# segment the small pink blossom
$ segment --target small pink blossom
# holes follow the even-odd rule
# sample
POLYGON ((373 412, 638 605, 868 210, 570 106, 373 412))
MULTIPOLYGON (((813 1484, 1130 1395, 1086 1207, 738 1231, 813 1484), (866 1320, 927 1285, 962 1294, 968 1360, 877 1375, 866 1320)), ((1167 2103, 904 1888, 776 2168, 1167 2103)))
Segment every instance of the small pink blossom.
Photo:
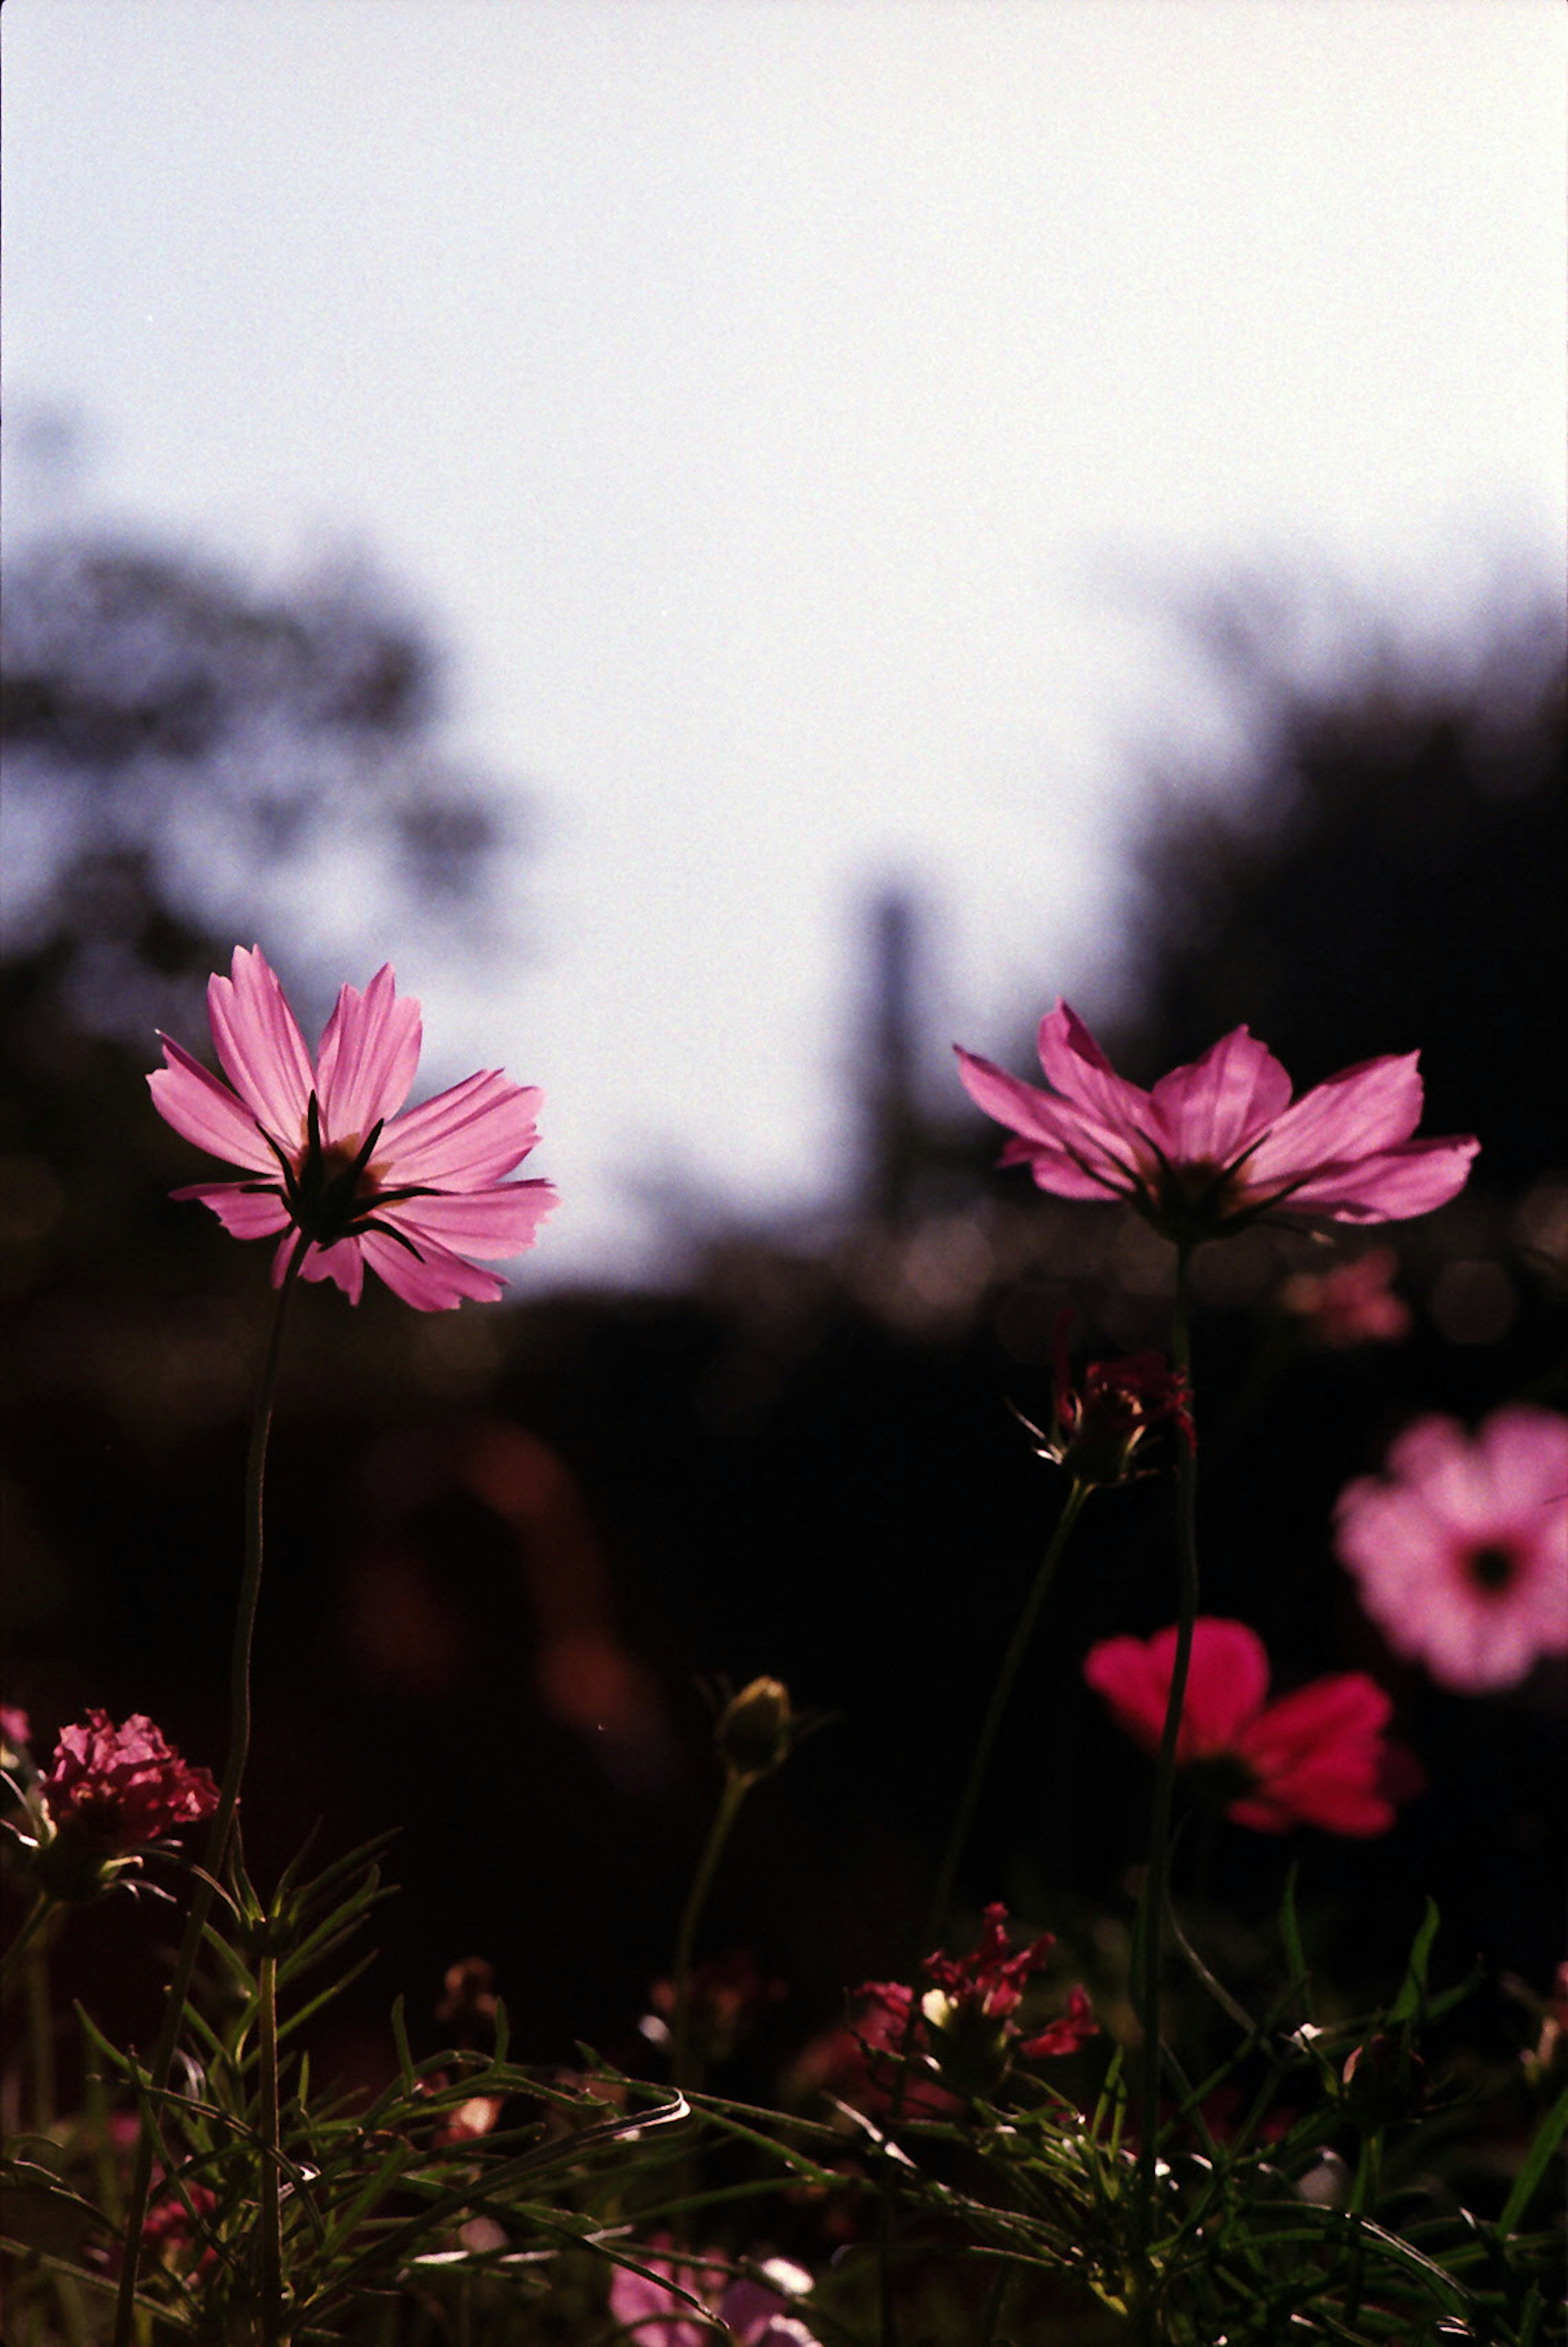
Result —
POLYGON ((1067 1348, 1073 1314, 1070 1307, 1059 1317, 1055 1335, 1054 1424, 1049 1434, 1023 1420, 1043 1456, 1053 1460, 1081 1482, 1098 1485, 1121 1483, 1152 1471, 1139 1460, 1152 1435, 1169 1426, 1191 1451, 1196 1446, 1186 1378, 1152 1350, 1089 1364, 1078 1384, 1073 1381, 1067 1348))
POLYGON ((671 2255, 668 2236, 657 2236, 640 2255, 648 2276, 617 2265, 610 2287, 610 2314, 632 2338, 651 2347, 714 2347, 715 2340, 730 2339, 738 2347, 819 2347, 813 2333, 789 2308, 811 2286, 810 2274, 784 2259, 770 2260, 761 2269, 764 2280, 732 2276, 714 2254, 685 2260, 671 2255), (679 2292, 697 2301, 710 2320, 701 2320, 679 2292))
POLYGON ((219 1789, 207 1768, 188 1765, 148 1717, 135 1714, 117 1727, 105 1711, 94 1709, 81 1722, 61 1731, 49 1770, 39 1778, 37 1788, 56 1835, 109 1860, 144 1848, 205 1819, 218 1807, 219 1789))
POLYGON ((20 1707, 0 1705, 0 1768, 9 1768, 17 1766, 24 1758, 33 1739, 28 1713, 20 1707))
POLYGON ((1280 1303, 1315 1343, 1334 1349, 1347 1349, 1364 1343, 1398 1341, 1409 1334, 1411 1325, 1410 1309, 1390 1286, 1399 1261, 1391 1248, 1377 1247, 1320 1273, 1301 1272, 1288 1279, 1281 1292, 1280 1303))
POLYGON ((938 1951, 922 1961, 931 1986, 920 1995, 918 2014, 911 2021, 914 1992, 904 1983, 868 1982, 857 1993, 860 2007, 852 2035, 860 2049, 859 2076, 846 2075, 844 2098, 879 2108, 891 2100, 897 2072, 895 2058, 907 2053, 918 2057, 921 2070, 907 2075, 901 2106, 911 2116, 941 2116, 971 2096, 993 2094, 1016 2056, 1031 2061, 1072 2054, 1098 2031, 1090 2002, 1081 1985, 1070 1989, 1067 2013, 1026 2036, 1016 2019, 1028 1983, 1045 1969, 1054 1944, 1053 1934, 1042 1934, 1017 1950, 1011 1949, 1006 1906, 994 1901, 985 1908, 979 1945, 966 1955, 952 1958, 938 1951))
MULTIPOLYGON (((1201 1616, 1195 1624, 1187 1684, 1176 1746, 1177 1766, 1207 1778, 1229 1819, 1259 1830, 1280 1833, 1299 1823, 1363 1838, 1385 1832, 1394 1821, 1396 1800, 1420 1785, 1412 1760, 1383 1738, 1391 1706, 1385 1690, 1359 1672, 1324 1676, 1269 1704, 1268 1653, 1254 1630, 1234 1620, 1201 1616)), ((1150 1754, 1159 1747, 1170 1694, 1177 1633, 1172 1626, 1144 1641, 1125 1635, 1095 1645, 1085 1660, 1084 1677, 1107 1702, 1119 1725, 1150 1754)))
POLYGON ((962 1080, 977 1105, 1013 1132, 1002 1162, 1028 1163, 1040 1188, 1074 1199, 1125 1198, 1168 1237, 1186 1243, 1227 1232, 1282 1209, 1349 1223, 1373 1223, 1425 1214, 1461 1190, 1479 1144, 1474 1139, 1413 1140, 1423 1101, 1416 1054, 1380 1058, 1347 1070, 1292 1102, 1290 1079, 1245 1026, 1226 1036, 1193 1064, 1176 1069, 1146 1092, 1118 1076, 1077 1014, 1060 1000, 1040 1024, 1039 1052, 1050 1092, 1021 1081, 985 1060, 959 1050, 962 1080))
POLYGON ((214 1044, 229 1084, 224 1085, 178 1043, 161 1037, 167 1065, 148 1079, 159 1113, 186 1138, 245 1172, 245 1180, 191 1184, 173 1195, 203 1201, 238 1238, 281 1235, 271 1276, 280 1284, 299 1233, 309 1241, 300 1271, 307 1280, 333 1280, 357 1303, 367 1266, 408 1305, 428 1311, 452 1307, 465 1298, 495 1300, 504 1283, 471 1258, 503 1259, 530 1246, 556 1194, 547 1182, 504 1180, 535 1145, 539 1092, 514 1084, 498 1071, 482 1071, 412 1110, 404 1107, 420 1056, 422 1029, 418 1001, 398 996, 391 967, 382 967, 364 991, 343 986, 312 1061, 277 979, 259 948, 234 951, 231 977, 213 976, 207 989, 214 1044))
POLYGON ((1441 1686, 1473 1694, 1506 1687, 1524 1678, 1541 1656, 1568 1654, 1568 1418, 1521 1403, 1496 1411, 1472 1438, 1454 1420, 1435 1415, 1417 1420, 1390 1446, 1381 1475, 1357 1479, 1340 1494, 1336 1515, 1337 1553, 1357 1580, 1361 1602, 1397 1654, 1420 1662, 1441 1686))

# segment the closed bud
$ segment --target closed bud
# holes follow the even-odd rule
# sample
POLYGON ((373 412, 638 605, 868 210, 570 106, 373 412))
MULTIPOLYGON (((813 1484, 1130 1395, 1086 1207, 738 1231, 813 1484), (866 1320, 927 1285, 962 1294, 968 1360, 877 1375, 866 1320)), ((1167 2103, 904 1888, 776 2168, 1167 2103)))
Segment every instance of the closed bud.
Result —
POLYGON ((780 1767, 789 1755, 795 1728, 789 1691, 779 1680, 759 1676, 730 1699, 718 1717, 715 1738, 728 1772, 746 1782, 755 1781, 780 1767))

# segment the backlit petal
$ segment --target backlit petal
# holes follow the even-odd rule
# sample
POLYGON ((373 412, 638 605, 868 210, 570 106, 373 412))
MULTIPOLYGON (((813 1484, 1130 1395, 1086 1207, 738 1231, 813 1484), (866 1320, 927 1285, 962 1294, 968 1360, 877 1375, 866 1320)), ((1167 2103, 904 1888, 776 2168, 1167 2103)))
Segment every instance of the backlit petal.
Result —
POLYGON ((382 966, 362 994, 352 986, 343 986, 322 1036, 319 1058, 318 1089, 325 1133, 331 1141, 361 1140, 377 1122, 391 1118, 403 1106, 417 1067, 422 1040, 421 1007, 415 999, 397 996, 391 966, 382 966))
POLYGON ((438 1310, 454 1307, 465 1299, 494 1301, 504 1293, 504 1284, 496 1275, 484 1271, 430 1240, 423 1244, 418 1258, 385 1235, 370 1231, 358 1243, 368 1265, 401 1299, 418 1310, 438 1310))
POLYGON ((243 1102, 269 1131, 288 1148, 295 1145, 303 1135, 308 1101, 314 1081, 309 1054, 280 983, 259 948, 235 948, 230 979, 216 974, 209 982, 208 998, 212 1033, 220 1061, 243 1102))
POLYGON ((249 1169, 277 1173, 277 1162, 250 1113, 231 1091, 170 1038, 160 1037, 168 1065, 148 1074, 148 1081, 158 1112, 183 1137, 226 1162, 249 1169))
POLYGON ((1151 1097, 1157 1121, 1156 1137, 1173 1163, 1220 1165, 1231 1163, 1286 1110, 1290 1097, 1290 1078, 1264 1045, 1243 1026, 1218 1040, 1196 1062, 1171 1071, 1155 1085, 1151 1097))
POLYGON ((444 1189, 482 1187, 513 1170, 537 1140, 535 1117, 543 1097, 538 1088, 519 1086, 496 1071, 482 1071, 389 1123, 377 1152, 377 1163, 386 1168, 389 1187, 416 1182, 444 1189))
POLYGON ((385 1209, 379 1218, 407 1234, 423 1252, 430 1242, 457 1254, 504 1259, 533 1245, 540 1225, 559 1201, 554 1186, 544 1180, 495 1184, 482 1190, 422 1196, 385 1209))
POLYGON ((1107 1129, 1125 1134, 1147 1134, 1152 1122, 1150 1095, 1117 1074, 1082 1019, 1061 999, 1042 1020, 1038 1034, 1038 1048, 1043 1069, 1058 1093, 1084 1109, 1107 1129))

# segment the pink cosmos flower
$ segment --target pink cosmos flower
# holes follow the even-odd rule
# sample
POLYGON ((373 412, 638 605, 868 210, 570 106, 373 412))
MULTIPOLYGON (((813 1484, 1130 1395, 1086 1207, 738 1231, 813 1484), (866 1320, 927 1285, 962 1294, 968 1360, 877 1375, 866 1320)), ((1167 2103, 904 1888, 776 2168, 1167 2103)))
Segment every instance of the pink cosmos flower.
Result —
POLYGON ((1448 1202, 1462 1188, 1479 1144, 1474 1139, 1412 1140, 1423 1102, 1415 1053, 1373 1060, 1344 1071, 1292 1102, 1290 1079, 1270 1052, 1242 1026, 1146 1092, 1118 1076, 1077 1014, 1061 1000, 1041 1023, 1038 1050, 1051 1092, 1023 1082, 985 1060, 959 1050, 962 1079, 977 1105, 1013 1132, 1002 1162, 1028 1163, 1040 1188, 1074 1199, 1125 1198, 1164 1234, 1185 1244, 1233 1230, 1282 1208, 1352 1223, 1374 1223, 1423 1214, 1448 1202))
POLYGON ((1357 1580, 1361 1602, 1397 1654, 1420 1661, 1439 1684, 1467 1694, 1498 1689, 1522 1681, 1540 1656, 1568 1654, 1568 1419, 1522 1403, 1495 1411, 1472 1438, 1450 1418, 1427 1416, 1411 1425, 1390 1447, 1381 1476, 1358 1478, 1340 1494, 1336 1515, 1337 1553, 1357 1580))
POLYGON ((791 2303, 812 2286, 810 2275, 789 2261, 778 2258, 762 2266, 765 2282, 730 2275, 712 2256, 682 2261, 670 2255, 668 2236, 658 2236, 642 2254, 642 2261, 659 2280, 616 2266, 610 2287, 610 2314, 634 2339, 651 2347, 715 2347, 716 2338, 727 2337, 741 2347, 819 2347, 813 2333, 790 2310, 791 2303), (713 2320, 699 2320, 677 2290, 697 2300, 713 2320))
MULTIPOLYGON (((1352 1836, 1380 1835, 1394 1822, 1395 1801, 1420 1788, 1413 1760, 1382 1737, 1392 1707, 1385 1691, 1362 1673, 1324 1676, 1269 1704, 1269 1667, 1264 1644, 1248 1626, 1232 1620, 1201 1616, 1195 1625, 1188 1679, 1176 1747, 1177 1765, 1207 1778, 1232 1820, 1262 1831, 1280 1832, 1302 1823, 1352 1836)), ((1145 1642, 1124 1635, 1091 1648, 1084 1665, 1085 1681, 1105 1698, 1119 1725, 1151 1754, 1159 1747, 1170 1691, 1177 1633, 1172 1626, 1145 1642)))
POLYGON ((79 1723, 61 1731, 49 1769, 36 1786, 56 1834, 105 1859, 117 1859, 205 1819, 218 1807, 219 1789, 207 1768, 188 1766, 146 1715, 132 1715, 117 1728, 105 1711, 94 1709, 79 1723))
POLYGON ((184 1137, 245 1171, 244 1180, 192 1184, 172 1194, 205 1202, 236 1237, 281 1236, 271 1276, 280 1284, 299 1233, 309 1242, 300 1270, 306 1280, 333 1280, 357 1303, 367 1266, 411 1307, 430 1311, 500 1296, 504 1283, 471 1258, 504 1259, 530 1245, 556 1196, 548 1182, 504 1180, 534 1146, 539 1092, 513 1083, 498 1071, 483 1071, 411 1111, 404 1106, 419 1059, 422 1029, 418 1001, 398 997, 391 967, 382 967, 363 992, 344 985, 323 1032, 314 1065, 277 979, 259 948, 234 951, 231 977, 213 976, 207 990, 214 1044, 229 1085, 220 1082, 177 1042, 161 1036, 167 1065, 148 1077, 157 1109, 184 1137))
POLYGON ((1409 1334, 1411 1325, 1410 1309, 1390 1286, 1399 1264, 1392 1248, 1377 1247, 1319 1273, 1301 1272, 1288 1278, 1281 1292, 1280 1303, 1314 1343, 1333 1349, 1347 1349, 1365 1343, 1398 1341, 1409 1334))

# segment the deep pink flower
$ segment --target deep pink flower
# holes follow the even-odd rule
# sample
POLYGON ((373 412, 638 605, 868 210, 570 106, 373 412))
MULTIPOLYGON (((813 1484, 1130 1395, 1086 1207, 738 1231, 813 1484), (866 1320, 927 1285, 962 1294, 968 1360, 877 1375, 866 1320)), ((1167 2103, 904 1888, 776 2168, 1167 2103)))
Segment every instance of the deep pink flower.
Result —
POLYGON ((649 2347, 715 2347, 713 2322, 701 2321, 675 2291, 684 2290, 724 2326, 724 2332, 740 2347, 819 2347, 812 2332, 790 2310, 792 2302, 811 2287, 810 2274, 785 2260, 771 2260, 761 2270, 766 2281, 730 2276, 713 2255, 688 2260, 671 2256, 668 2236, 658 2236, 640 2255, 656 2280, 617 2265, 611 2279, 610 2314, 633 2338, 649 2347))
POLYGON ((556 1195, 548 1182, 504 1180, 534 1147, 539 1092, 484 1070, 411 1111, 404 1106, 419 1059, 422 1030, 418 1001, 398 997, 391 967, 382 967, 363 992, 345 985, 323 1032, 314 1066, 278 980, 260 949, 235 949, 231 977, 213 976, 207 990, 214 1043, 231 1091, 177 1043, 162 1036, 167 1066, 148 1076, 157 1109, 186 1138, 246 1172, 246 1180, 188 1185, 173 1195, 205 1202, 236 1237, 282 1235, 271 1275, 280 1283, 298 1231, 310 1241, 300 1269, 305 1279, 332 1279, 357 1303, 367 1265, 407 1304, 429 1311, 500 1296, 504 1283, 470 1258, 504 1259, 529 1246, 556 1195))
POLYGON ((1568 1653, 1568 1418, 1522 1403, 1495 1411, 1472 1438, 1452 1419, 1427 1416, 1410 1426, 1390 1448, 1382 1476, 1358 1478, 1340 1494, 1336 1515, 1337 1552, 1357 1580, 1361 1602, 1397 1654, 1420 1661, 1438 1683, 1461 1692, 1485 1692, 1522 1681, 1540 1656, 1568 1653))
POLYGON ((1304 1332, 1317 1344, 1338 1350, 1365 1343, 1396 1341, 1407 1336, 1412 1324, 1410 1307, 1390 1287, 1399 1260, 1390 1247, 1377 1247, 1319 1273, 1300 1272, 1285 1282, 1280 1299, 1285 1310, 1301 1323, 1304 1332))
POLYGON ((1168 1425, 1190 1450, 1196 1446, 1186 1379, 1158 1354, 1151 1351, 1090 1363, 1078 1384, 1073 1382, 1067 1346, 1073 1317, 1071 1307, 1059 1316, 1055 1334, 1054 1424, 1049 1434, 1023 1420, 1042 1453, 1082 1482, 1098 1485, 1119 1483, 1152 1471, 1137 1463, 1151 1435, 1168 1425))
POLYGON ((932 1985, 921 1995, 918 2015, 911 2025, 911 1988, 902 1983, 868 1982, 856 1992, 860 2006, 853 2034, 860 2047, 860 2076, 847 2078, 844 2098, 880 2107, 891 2100, 897 2072, 893 2057, 908 2053, 919 2057, 922 2070, 907 2076, 901 2106, 911 2116, 942 2116, 968 2096, 993 2094, 1017 2055, 1030 2060, 1067 2055, 1098 2033, 1090 2001, 1080 1985, 1070 1990, 1067 2013, 1026 2037, 1015 2019, 1028 1983, 1046 1968, 1055 1940, 1044 1932, 1017 1950, 1011 1950, 1006 1906, 994 1901, 985 1909, 979 1945, 962 1958, 933 1952, 922 1963, 932 1985))
POLYGON ((1028 1163, 1040 1188, 1076 1199, 1125 1198, 1166 1235, 1189 1242, 1227 1232, 1282 1208, 1353 1224, 1403 1219, 1432 1211, 1460 1192, 1479 1144, 1473 1139, 1411 1140, 1423 1103, 1416 1054, 1376 1059, 1344 1071, 1292 1102, 1290 1079, 1265 1046, 1238 1027, 1191 1065, 1176 1069, 1146 1092, 1118 1076, 1079 1017, 1060 1000, 1039 1028, 1039 1055, 1052 1092, 1025 1083, 960 1049, 962 1080, 977 1105, 1013 1132, 1002 1162, 1028 1163))
POLYGON ((56 1834, 104 1858, 114 1859, 158 1841, 209 1816, 218 1807, 219 1790, 207 1768, 188 1766, 148 1717, 134 1714, 117 1728, 106 1712, 95 1708, 79 1723, 61 1731, 49 1769, 36 1786, 56 1834))
MULTIPOLYGON (((1396 1800, 1420 1785, 1412 1760, 1383 1739, 1391 1707, 1387 1693, 1362 1673, 1322 1677, 1269 1704, 1267 1652, 1254 1630, 1237 1621, 1201 1616, 1195 1624, 1188 1678, 1176 1747, 1177 1766, 1207 1776, 1232 1820, 1260 1830, 1281 1833, 1299 1822, 1357 1837, 1377 1835, 1393 1824, 1396 1800)), ((1119 1724, 1151 1754, 1159 1747, 1170 1691, 1177 1632, 1171 1626, 1145 1642, 1124 1635, 1094 1646, 1084 1663, 1084 1678, 1107 1702, 1119 1724)))

